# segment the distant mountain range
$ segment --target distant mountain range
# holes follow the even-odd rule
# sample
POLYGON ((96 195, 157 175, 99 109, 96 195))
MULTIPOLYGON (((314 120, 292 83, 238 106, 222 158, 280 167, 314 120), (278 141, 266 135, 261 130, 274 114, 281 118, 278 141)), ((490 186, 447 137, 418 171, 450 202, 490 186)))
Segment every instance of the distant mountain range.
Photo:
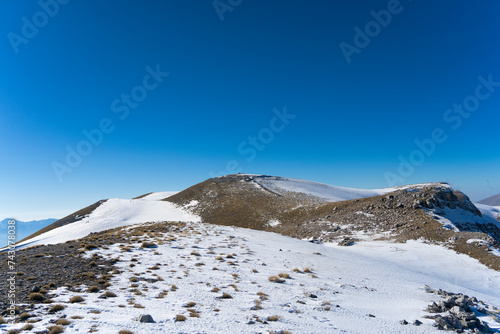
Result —
POLYGON ((482 200, 477 203, 493 206, 500 206, 500 194, 499 194, 492 196, 482 200))
MULTIPOLYGON (((57 219, 51 218, 47 219, 28 221, 22 221, 16 220, 16 241, 18 241, 57 221, 57 219)), ((0 248, 8 244, 7 238, 8 232, 8 223, 9 219, 7 218, 0 221, 0 248)))

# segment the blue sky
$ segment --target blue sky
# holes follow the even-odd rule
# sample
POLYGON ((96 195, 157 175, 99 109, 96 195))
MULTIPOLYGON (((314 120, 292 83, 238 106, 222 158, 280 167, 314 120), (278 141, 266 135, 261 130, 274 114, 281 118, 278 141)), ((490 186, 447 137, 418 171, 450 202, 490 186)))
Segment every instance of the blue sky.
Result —
POLYGON ((251 1, 245 0, 195 1, 17 1, 11 0, 0 3, 0 154, 1 218, 9 216, 25 219, 60 217, 104 198, 129 198, 151 191, 180 190, 213 176, 235 171, 293 177, 348 187, 380 188, 392 185, 446 180, 478 200, 500 192, 499 156, 500 58, 500 3, 482 0, 471 3, 416 1, 307 1, 251 1), (71 150, 80 156, 66 159, 71 150), (83 132, 94 134, 93 143, 83 132), (453 109, 465 102, 467 109, 453 109))

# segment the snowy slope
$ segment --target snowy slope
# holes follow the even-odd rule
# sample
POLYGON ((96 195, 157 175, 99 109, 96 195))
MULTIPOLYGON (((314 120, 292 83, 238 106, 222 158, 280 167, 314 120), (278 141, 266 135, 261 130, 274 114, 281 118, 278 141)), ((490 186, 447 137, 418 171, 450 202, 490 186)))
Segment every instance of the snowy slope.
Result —
MULTIPOLYGON (((129 330, 136 334, 165 333, 264 333, 286 330, 295 333, 442 333, 432 326, 433 321, 423 318, 426 306, 440 297, 425 292, 424 286, 475 296, 487 304, 486 308, 492 309, 489 305, 500 306, 500 274, 480 264, 475 260, 438 246, 414 242, 399 244, 384 242, 363 243, 348 247, 312 243, 268 232, 196 223, 191 223, 180 232, 164 234, 164 238, 149 239, 159 245, 154 249, 142 249, 139 242, 131 243, 132 252, 121 252, 118 245, 86 252, 85 256, 90 257, 96 253, 108 258, 121 257, 117 265, 122 273, 112 278, 109 290, 117 294, 116 298, 99 299, 100 293, 89 293, 86 286, 78 294, 59 287, 55 301, 67 307, 56 316, 64 315, 72 322, 64 332, 84 333, 93 328, 103 333, 116 333, 121 330, 129 330), (268 277, 285 272, 292 277, 283 283, 271 283, 268 277), (140 323, 135 319, 142 314, 150 314, 157 323, 140 323), (67 303, 73 295, 83 296, 85 303, 67 303), (262 323, 256 319, 265 320, 270 316, 278 316, 277 321, 262 323), (175 321, 176 315, 186 315, 186 321, 175 321), (221 293, 228 293, 233 298, 220 300, 221 293), (419 326, 411 325, 417 318, 424 323, 419 326), (266 294, 267 298, 259 298, 258 292, 266 294), (405 318, 410 324, 399 324, 405 318), (189 317, 194 311, 199 317, 189 317), (131 285, 134 277, 137 285, 131 285)), ((54 315, 48 315, 41 303, 35 314, 42 320, 34 324, 34 331, 46 329, 54 315)), ((482 316, 492 328, 500 328, 493 317, 482 316)), ((11 326, 3 325, 3 329, 21 328, 23 323, 11 326)))
POLYGON ((30 246, 45 244, 54 244, 81 238, 93 232, 97 232, 122 226, 154 221, 199 221, 199 217, 177 206, 172 203, 158 200, 169 196, 175 192, 163 192, 159 193, 153 193, 143 198, 130 200, 124 199, 110 199, 101 205, 88 216, 79 221, 62 226, 49 231, 19 244, 18 249, 30 246))
POLYGON ((169 197, 174 195, 178 193, 178 191, 166 191, 162 192, 154 192, 143 197, 143 199, 152 200, 161 200, 169 197))
POLYGON ((475 206, 480 210, 483 215, 484 216, 489 217, 495 220, 499 218, 500 218, 500 206, 491 206, 483 204, 478 203, 474 203, 475 206))
POLYGON ((410 186, 379 189, 364 189, 346 188, 308 181, 281 177, 271 177, 253 176, 252 178, 255 182, 264 187, 278 193, 289 192, 302 193, 307 195, 321 198, 330 201, 342 201, 369 197, 382 195, 401 189, 412 187, 422 187, 430 184, 422 184, 410 186))

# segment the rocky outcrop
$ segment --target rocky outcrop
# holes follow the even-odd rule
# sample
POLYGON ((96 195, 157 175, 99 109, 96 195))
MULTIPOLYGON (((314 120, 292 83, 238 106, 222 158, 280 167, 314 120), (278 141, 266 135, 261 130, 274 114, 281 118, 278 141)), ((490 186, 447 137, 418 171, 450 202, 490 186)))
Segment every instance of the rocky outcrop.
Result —
POLYGON ((470 297, 466 295, 452 293, 441 290, 434 290, 426 287, 427 293, 436 293, 444 298, 438 302, 434 302, 426 308, 428 313, 440 313, 432 316, 424 316, 427 318, 436 320, 434 326, 442 330, 451 330, 457 333, 462 333, 467 330, 473 333, 494 333, 488 325, 477 317, 476 313, 487 315, 491 313, 479 305, 481 303, 474 297, 470 297))

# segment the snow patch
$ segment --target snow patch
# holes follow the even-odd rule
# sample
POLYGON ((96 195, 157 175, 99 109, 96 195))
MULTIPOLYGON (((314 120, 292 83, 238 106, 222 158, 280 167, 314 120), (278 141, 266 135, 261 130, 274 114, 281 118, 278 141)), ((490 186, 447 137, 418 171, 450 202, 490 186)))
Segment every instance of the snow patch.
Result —
POLYGON ((271 219, 273 220, 269 220, 267 223, 267 226, 271 227, 275 227, 281 224, 281 222, 280 221, 276 219, 271 219))

